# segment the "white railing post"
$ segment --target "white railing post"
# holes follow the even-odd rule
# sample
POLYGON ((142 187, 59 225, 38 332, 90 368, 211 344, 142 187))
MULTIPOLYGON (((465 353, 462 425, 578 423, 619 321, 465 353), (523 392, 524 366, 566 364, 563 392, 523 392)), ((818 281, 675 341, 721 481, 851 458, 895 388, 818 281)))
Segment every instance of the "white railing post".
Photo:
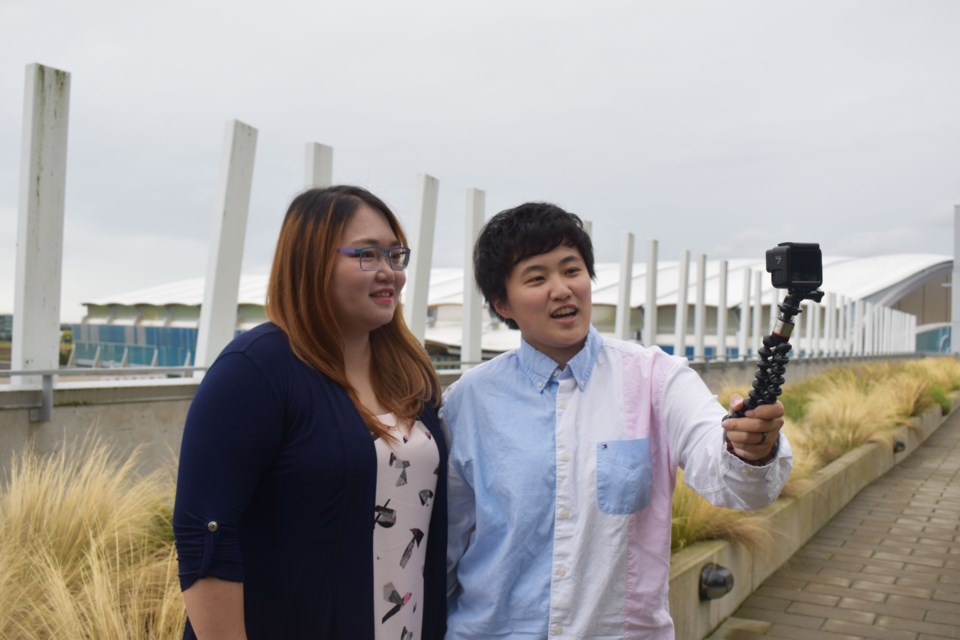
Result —
POLYGON ((873 307, 872 303, 864 302, 864 355, 869 356, 874 355, 873 344, 874 324, 873 311, 873 307))
POLYGON ((742 281, 742 297, 740 305, 739 331, 738 334, 738 356, 740 361, 746 361, 749 356, 748 350, 751 343, 749 335, 751 307, 750 303, 751 297, 751 272, 749 268, 744 267, 742 281))
POLYGON ((804 301, 801 300, 799 306, 800 312, 794 317, 794 326, 791 341, 793 345, 793 349, 790 353, 790 357, 799 359, 804 357, 804 345, 803 334, 807 321, 805 317, 806 313, 804 305, 804 301))
POLYGON ((425 339, 430 274, 432 259, 438 195, 438 180, 428 174, 419 174, 418 179, 417 205, 415 211, 414 232, 409 236, 413 244, 403 305, 404 319, 414 336, 422 343, 425 339))
POLYGON ((763 303, 763 274, 759 271, 753 272, 754 280, 754 286, 755 290, 754 303, 753 328, 753 353, 757 354, 762 345, 763 329, 762 325, 763 317, 762 309, 763 303))
POLYGON ((630 332, 632 275, 634 250, 634 235, 630 232, 624 232, 620 268, 620 281, 618 287, 618 298, 615 321, 615 337, 628 341, 631 337, 630 332))
POLYGON ((854 336, 853 355, 858 356, 864 355, 865 351, 865 330, 864 301, 858 298, 854 303, 854 336))
POLYGON ((726 342, 727 334, 727 312, 728 260, 721 260, 719 267, 717 315, 717 333, 716 360, 724 363, 727 359, 727 346, 726 342))
POLYGON ((800 303, 800 308, 804 311, 800 315, 800 322, 794 332, 801 335, 798 345, 800 348, 800 355, 805 358, 813 358, 813 327, 811 315, 814 303, 809 300, 805 300, 800 303))
POLYGON ((848 355, 848 338, 847 334, 848 318, 848 309, 847 298, 841 294, 838 298, 838 355, 845 357, 848 355))
MULTIPOLYGON (((70 85, 70 73, 38 64, 26 66, 21 149, 21 164, 12 337, 11 368, 15 370, 47 370, 59 368, 60 310, 66 167, 70 85)), ((41 376, 14 377, 14 384, 40 384, 41 376)))
POLYGON ((812 325, 812 331, 811 335, 813 356, 817 358, 823 356, 822 341, 821 304, 811 304, 810 311, 810 318, 812 325))
POLYGON ((462 328, 461 362, 465 369, 482 360, 483 299, 476 285, 473 260, 473 247, 484 222, 485 210, 485 191, 471 188, 466 193, 465 244, 463 279, 462 328))
POLYGON ((885 353, 893 353, 894 349, 893 341, 895 328, 894 319, 894 310, 889 307, 884 307, 884 331, 885 353))
POLYGON ((769 322, 767 331, 765 333, 769 333, 776 324, 779 313, 779 309, 778 305, 781 301, 780 289, 772 288, 771 291, 771 302, 769 310, 769 322))
POLYGON ((875 336, 877 347, 876 351, 878 355, 885 355, 886 351, 885 338, 886 310, 882 305, 877 305, 876 310, 876 314, 877 326, 875 336))
POLYGON ((688 278, 690 255, 689 250, 684 250, 678 268, 678 278, 677 301, 675 309, 675 321, 674 354, 686 358, 687 309, 688 291, 688 278))
POLYGON ((836 305, 837 301, 835 293, 831 292, 827 294, 826 323, 826 355, 829 357, 834 357, 837 355, 836 344, 836 328, 837 330, 836 305))
POLYGON ((699 362, 701 363, 706 361, 705 345, 705 316, 706 310, 705 299, 706 277, 706 254, 699 254, 697 262, 697 280, 694 325, 694 362, 699 362))
POLYGON ((890 323, 889 347, 891 353, 900 353, 900 323, 899 312, 891 308, 890 323))
POLYGON ((316 143, 307 143, 305 151, 305 188, 325 188, 332 185, 333 147, 316 143))
MULTIPOLYGON (((219 180, 217 208, 214 213, 203 300, 201 308, 194 366, 206 367, 212 364, 222 349, 233 339, 236 332, 239 288, 244 244, 250 201, 257 137, 257 129, 238 121, 227 122, 219 180)), ((202 372, 196 372, 195 377, 202 377, 202 372)))
POLYGON ((649 253, 647 260, 646 283, 646 299, 644 313, 643 343, 649 346, 657 345, 657 289, 658 267, 658 243, 657 239, 651 239, 649 253))
POLYGON ((953 229, 954 235, 953 252, 954 256, 953 260, 951 286, 951 324, 950 351, 954 354, 960 354, 960 203, 954 206, 954 225, 953 229))

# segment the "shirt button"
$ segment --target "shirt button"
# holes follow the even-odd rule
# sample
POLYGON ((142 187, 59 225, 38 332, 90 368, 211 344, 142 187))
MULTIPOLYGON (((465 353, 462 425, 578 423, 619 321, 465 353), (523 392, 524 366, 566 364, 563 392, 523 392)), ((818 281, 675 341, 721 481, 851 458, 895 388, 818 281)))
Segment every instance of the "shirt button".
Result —
POLYGON ((566 576, 566 569, 562 567, 559 567, 556 572, 557 576, 562 577, 566 576))
POLYGON ((567 404, 566 402, 562 402, 558 405, 561 410, 565 410, 567 408, 567 404))
POLYGON ((542 389, 544 387, 544 383, 542 382, 538 382, 536 386, 537 386, 538 389, 542 389))
POLYGON ((571 457, 570 454, 565 452, 561 456, 561 460, 565 462, 569 461, 571 457))
POLYGON ((559 516, 561 520, 565 520, 569 519, 570 515, 569 511, 565 510, 564 510, 560 512, 559 516))
POLYGON ((553 626, 552 631, 554 634, 559 635, 563 633, 563 628, 562 626, 558 624, 553 626))
POLYGON ((557 378, 561 373, 559 369, 555 369, 552 373, 552 377, 557 378))
POLYGON ((207 523, 207 530, 212 533, 218 531, 219 527, 218 523, 215 521, 211 521, 207 523))

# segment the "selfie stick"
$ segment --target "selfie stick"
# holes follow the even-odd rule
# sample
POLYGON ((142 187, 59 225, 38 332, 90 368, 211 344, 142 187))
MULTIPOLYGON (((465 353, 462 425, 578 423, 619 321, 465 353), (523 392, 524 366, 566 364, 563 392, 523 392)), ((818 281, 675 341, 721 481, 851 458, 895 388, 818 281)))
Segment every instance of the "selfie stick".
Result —
POLYGON ((803 300, 811 300, 819 304, 824 294, 818 288, 822 282, 822 256, 818 244, 802 243, 780 243, 778 247, 767 252, 767 271, 771 273, 774 287, 789 289, 785 299, 778 306, 780 313, 771 334, 762 339, 763 346, 758 350, 759 359, 752 389, 740 409, 724 418, 743 417, 746 411, 761 405, 775 403, 782 392, 781 386, 785 380, 784 376, 790 350, 789 338, 795 325, 795 317, 803 311, 800 306, 803 300))

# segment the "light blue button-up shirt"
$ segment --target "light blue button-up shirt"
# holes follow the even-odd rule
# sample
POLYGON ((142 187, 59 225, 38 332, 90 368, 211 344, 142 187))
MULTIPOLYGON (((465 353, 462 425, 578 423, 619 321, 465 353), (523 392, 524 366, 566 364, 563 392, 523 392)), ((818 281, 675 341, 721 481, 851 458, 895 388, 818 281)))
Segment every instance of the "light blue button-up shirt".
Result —
POLYGON ((666 597, 669 574, 671 502, 677 467, 685 468, 685 480, 713 503, 736 508, 759 508, 776 498, 790 470, 789 444, 782 439, 778 459, 763 468, 751 467, 725 451, 721 421, 726 412, 684 360, 635 344, 603 338, 591 327, 584 347, 561 371, 555 362, 523 341, 519 348, 471 370, 446 391, 441 415, 452 435, 448 486, 450 527, 448 565, 452 576, 447 638, 673 638, 666 597))

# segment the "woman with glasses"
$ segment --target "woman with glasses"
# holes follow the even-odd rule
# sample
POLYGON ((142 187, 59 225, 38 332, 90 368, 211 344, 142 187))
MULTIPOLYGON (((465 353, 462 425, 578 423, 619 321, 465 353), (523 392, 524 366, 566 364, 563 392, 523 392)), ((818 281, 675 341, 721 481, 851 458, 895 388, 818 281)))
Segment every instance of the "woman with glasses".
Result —
POLYGON ((443 638, 445 617, 446 447, 437 419, 439 383, 425 350, 404 325, 398 304, 410 252, 397 218, 382 201, 361 187, 339 186, 306 191, 294 199, 283 222, 269 282, 266 311, 270 321, 242 334, 226 347, 205 375, 189 411, 183 437, 173 521, 188 623, 184 638, 219 639, 321 638, 413 640, 443 638))

